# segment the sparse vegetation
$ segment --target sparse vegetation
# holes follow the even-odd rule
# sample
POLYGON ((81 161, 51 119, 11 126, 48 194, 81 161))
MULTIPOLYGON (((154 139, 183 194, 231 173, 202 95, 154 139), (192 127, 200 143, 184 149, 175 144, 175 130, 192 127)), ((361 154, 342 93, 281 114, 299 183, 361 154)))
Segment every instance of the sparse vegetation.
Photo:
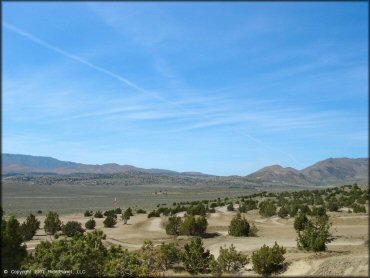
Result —
POLYGON ((49 234, 54 235, 56 232, 61 230, 61 227, 62 223, 59 218, 58 214, 55 212, 51 212, 50 210, 47 215, 44 224, 44 229, 47 234, 49 234))
POLYGON ((247 220, 243 217, 242 217, 240 213, 238 212, 236 216, 232 219, 229 228, 229 235, 239 237, 245 237, 249 235, 250 231, 250 226, 247 220))
POLYGON ((278 271, 282 269, 285 260, 284 255, 286 253, 286 249, 280 246, 275 242, 274 246, 271 247, 264 245, 257 251, 253 252, 252 257, 253 269, 256 273, 264 275, 268 275, 278 271))
POLYGON ((298 235, 297 242, 298 248, 303 249, 309 251, 315 251, 313 252, 321 251, 325 251, 327 243, 331 242, 331 235, 329 232, 330 225, 328 222, 328 218, 324 216, 316 216, 305 223, 302 231, 298 230, 298 235))
POLYGON ((84 213, 84 217, 91 217, 93 215, 93 211, 91 210, 86 210, 84 213))
POLYGON ((229 274, 236 273, 242 269, 249 261, 249 258, 245 255, 244 255, 240 252, 238 252, 233 244, 228 248, 224 248, 221 246, 217 260, 213 258, 210 264, 210 268, 212 273, 217 275, 221 275, 223 273, 227 273, 229 274))
POLYGON ((96 221, 92 218, 88 220, 85 224, 86 229, 91 230, 93 230, 94 229, 96 225, 96 221))
POLYGON ((111 228, 113 228, 116 224, 117 223, 116 218, 110 215, 109 214, 103 222, 104 226, 104 227, 111 228))
POLYGON ((101 211, 97 211, 94 213, 94 217, 97 218, 104 218, 103 213, 101 211))
POLYGON ((273 201, 269 200, 265 201, 264 201, 259 204, 259 213, 264 217, 270 217, 276 214, 276 206, 273 201))
POLYGON ((63 234, 64 234, 69 237, 74 237, 72 236, 80 235, 84 233, 84 229, 82 228, 81 223, 80 223, 76 221, 68 221, 66 224, 62 225, 62 230, 63 234))
POLYGON ((26 241, 31 240, 36 233, 40 226, 40 223, 33 214, 30 214, 27 218, 25 222, 20 225, 20 230, 22 237, 23 241, 26 241))
POLYGON ((181 217, 172 216, 174 217, 169 217, 168 222, 165 227, 166 231, 167 234, 170 235, 176 235, 174 236, 180 235, 182 222, 181 217))
POLYGON ((185 245, 182 254, 182 260, 185 270, 192 274, 203 273, 209 272, 210 264, 212 257, 209 250, 205 250, 202 239, 198 237, 192 239, 190 243, 185 245))

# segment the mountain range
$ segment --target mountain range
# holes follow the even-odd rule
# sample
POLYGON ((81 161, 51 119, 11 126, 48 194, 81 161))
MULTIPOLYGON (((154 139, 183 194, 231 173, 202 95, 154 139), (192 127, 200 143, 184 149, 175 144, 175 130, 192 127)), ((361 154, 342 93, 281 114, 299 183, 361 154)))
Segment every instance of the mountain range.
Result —
MULTIPOLYGON (((349 183, 368 183, 368 175, 369 171, 368 158, 329 158, 318 162, 306 168, 299 170, 289 167, 285 168, 279 165, 274 165, 263 168, 253 173, 243 177, 234 176, 238 180, 242 179, 249 182, 261 184, 302 185, 333 185, 349 183)), ((142 173, 161 176, 180 177, 189 177, 203 179, 225 179, 230 180, 233 176, 229 177, 221 177, 209 175, 198 172, 179 172, 162 169, 146 169, 137 167, 130 165, 121 165, 113 163, 98 165, 93 165, 63 161, 54 158, 48 157, 14 154, 2 154, 2 174, 7 176, 16 175, 65 175, 88 174, 118 174, 127 173, 139 175, 142 173)))

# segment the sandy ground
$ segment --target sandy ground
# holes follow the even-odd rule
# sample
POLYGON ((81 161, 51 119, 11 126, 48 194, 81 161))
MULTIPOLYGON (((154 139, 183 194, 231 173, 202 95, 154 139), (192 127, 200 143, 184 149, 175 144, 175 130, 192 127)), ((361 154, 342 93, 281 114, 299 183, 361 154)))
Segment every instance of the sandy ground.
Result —
MULTIPOLYGON (((237 250, 249 255, 264 244, 272 246, 275 241, 287 249, 286 258, 286 269, 278 275, 287 276, 321 276, 336 275, 349 276, 368 276, 368 243, 368 214, 352 214, 345 212, 330 213, 331 229, 334 239, 328 246, 328 251, 316 253, 297 250, 296 233, 293 227, 294 219, 281 219, 277 217, 263 218, 255 211, 250 211, 244 215, 250 223, 254 223, 258 229, 257 237, 240 238, 228 236, 228 226, 236 212, 228 212, 225 207, 216 208, 216 213, 208 215, 208 227, 207 232, 216 236, 203 239, 205 245, 217 258, 220 246, 228 246, 233 243, 237 250)), ((102 229, 107 236, 106 245, 118 244, 129 250, 136 250, 140 248, 144 240, 149 239, 156 243, 175 241, 174 237, 166 235, 164 227, 166 217, 148 219, 146 214, 137 214, 132 217, 125 226, 120 219, 115 228, 104 228, 102 219, 96 219, 98 229, 102 229)), ((46 235, 41 228, 32 241, 26 242, 27 249, 32 251, 41 240, 52 240, 52 237, 46 235)), ((63 222, 74 220, 84 224, 89 218, 79 214, 60 216, 63 222)), ((241 275, 255 275, 250 264, 242 271, 241 275)), ((181 245, 189 241, 190 237, 181 236, 176 239, 181 245)), ((38 216, 42 226, 45 216, 38 216)))

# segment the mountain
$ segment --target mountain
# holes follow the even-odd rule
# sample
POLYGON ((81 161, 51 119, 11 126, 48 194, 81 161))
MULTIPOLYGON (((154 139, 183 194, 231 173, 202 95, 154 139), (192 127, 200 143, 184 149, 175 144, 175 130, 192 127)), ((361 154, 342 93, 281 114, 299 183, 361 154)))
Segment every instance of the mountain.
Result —
POLYGON ((368 158, 359 158, 355 159, 345 158, 329 158, 306 168, 301 171, 304 175, 313 181, 322 183, 327 184, 336 184, 345 182, 350 183, 356 183, 354 182, 363 183, 368 182, 369 169, 368 158))
POLYGON ((60 175, 83 174, 113 174, 124 173, 130 171, 144 172, 152 174, 160 175, 179 176, 177 175, 192 176, 210 176, 205 174, 196 172, 185 172, 183 173, 169 170, 159 169, 146 169, 128 165, 121 165, 113 163, 98 165, 94 165, 63 161, 49 157, 14 154, 2 154, 2 174, 6 175, 13 174, 55 174, 60 175))
POLYGON ((293 184, 300 185, 335 185, 347 183, 368 183, 368 175, 369 169, 368 158, 359 158, 355 159, 347 158, 331 158, 318 162, 313 165, 301 170, 300 171, 290 167, 284 168, 278 165, 275 165, 263 168, 247 176, 248 179, 256 181, 261 181, 273 183, 293 184))
POLYGON ((287 185, 301 186, 316 185, 335 185, 353 183, 368 183, 368 158, 359 158, 355 159, 347 158, 330 158, 319 162, 302 170, 297 170, 290 167, 285 168, 279 165, 274 165, 263 168, 245 177, 235 176, 224 177, 208 175, 197 172, 179 172, 161 169, 148 169, 140 168, 130 165, 121 165, 112 163, 100 165, 93 165, 62 161, 49 157, 9 154, 2 154, 2 174, 7 176, 14 175, 73 175, 88 174, 97 175, 128 174, 119 176, 114 176, 120 179, 129 179, 146 181, 165 182, 186 184, 188 183, 195 184, 199 183, 240 185, 247 184, 272 185, 272 186, 287 185))
POLYGON ((279 165, 273 165, 261 169, 247 176, 248 179, 256 181, 266 181, 274 183, 292 184, 299 185, 309 185, 313 183, 303 174, 299 171, 293 168, 289 167, 285 168, 279 165))

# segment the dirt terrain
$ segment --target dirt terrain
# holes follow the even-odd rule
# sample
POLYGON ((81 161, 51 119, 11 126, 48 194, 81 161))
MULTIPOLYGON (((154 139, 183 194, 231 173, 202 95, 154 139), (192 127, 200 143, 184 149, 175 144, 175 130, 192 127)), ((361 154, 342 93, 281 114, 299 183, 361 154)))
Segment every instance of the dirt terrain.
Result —
MULTIPOLYGON (((286 268, 280 275, 284 276, 309 275, 316 276, 321 275, 325 276, 332 275, 368 276, 368 214, 362 213, 355 214, 344 212, 329 213, 332 225, 331 230, 334 240, 328 244, 328 251, 316 253, 298 250, 296 246, 296 233, 293 227, 293 219, 283 219, 276 217, 262 218, 256 210, 244 214, 248 221, 255 224, 258 229, 257 237, 240 238, 228 236, 228 225, 236 212, 228 212, 225 207, 218 207, 216 212, 207 216, 209 225, 207 231, 209 237, 203 239, 205 246, 217 257, 220 246, 227 246, 234 244, 237 250, 249 255, 264 244, 272 245, 275 241, 287 249, 286 258, 286 268)), ((153 218, 147 218, 147 214, 135 214, 125 226, 120 219, 114 228, 104 228, 102 218, 95 219, 97 223, 96 228, 101 229, 107 236, 106 245, 118 244, 129 250, 136 250, 140 248, 144 240, 149 239, 156 244, 163 242, 170 242, 176 240, 181 246, 189 241, 190 237, 180 236, 176 238, 166 235, 164 227, 167 217, 153 218)), ((32 241, 26 242, 28 250, 32 252, 41 240, 54 240, 51 236, 46 235, 41 228, 32 241)), ((81 214, 63 215, 59 218, 64 222, 75 220, 83 224, 89 219, 81 214)), ((249 263, 240 274, 245 275, 255 275, 249 263)), ((37 216, 43 227, 44 216, 37 216)), ((168 273, 172 275, 182 275, 187 273, 168 273)), ((21 217, 20 222, 25 220, 21 217)))

